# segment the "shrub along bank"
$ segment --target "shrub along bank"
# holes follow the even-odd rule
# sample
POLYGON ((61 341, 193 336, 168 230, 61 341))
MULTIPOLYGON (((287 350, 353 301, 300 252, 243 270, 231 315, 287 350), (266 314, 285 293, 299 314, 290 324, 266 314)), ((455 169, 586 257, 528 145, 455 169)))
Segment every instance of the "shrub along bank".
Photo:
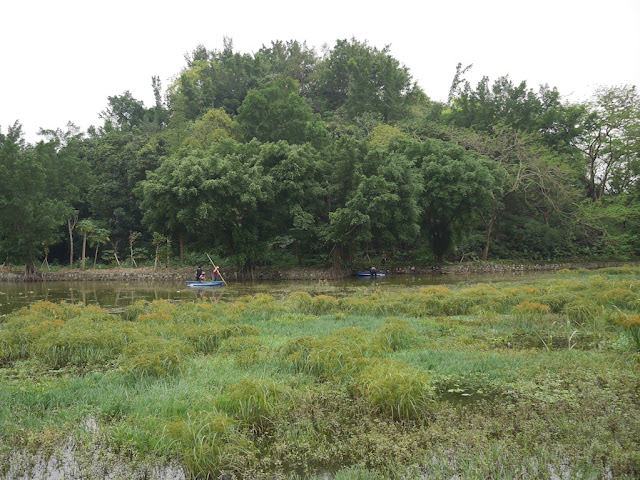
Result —
MULTIPOLYGON (((173 304, 166 301, 139 302, 129 307, 121 318, 98 307, 40 302, 4 318, 0 327, 0 433, 4 466, 18 454, 42 455, 54 453, 72 437, 77 458, 99 447, 109 450, 115 469, 118 462, 172 462, 194 478, 256 478, 329 476, 335 478, 509 478, 636 478, 640 473, 640 277, 640 268, 627 267, 587 271, 562 271, 542 279, 449 286, 412 287, 387 285, 363 289, 353 296, 338 297, 293 291, 278 298, 262 293, 230 301, 173 304), (95 422, 98 434, 87 435, 87 421, 95 422)), ((24 462, 23 473, 28 476, 29 462, 24 462)))

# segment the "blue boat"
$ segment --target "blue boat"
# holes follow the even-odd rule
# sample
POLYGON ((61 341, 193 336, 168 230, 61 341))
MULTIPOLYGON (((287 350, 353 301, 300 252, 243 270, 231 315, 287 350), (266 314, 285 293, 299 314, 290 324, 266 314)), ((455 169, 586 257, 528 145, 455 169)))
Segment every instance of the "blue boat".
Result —
POLYGON ((206 281, 186 281, 187 286, 192 287, 220 287, 224 285, 224 281, 220 280, 214 281, 208 281, 204 280, 206 281))
POLYGON ((363 270, 361 271, 356 271, 356 276, 359 277, 363 277, 382 276, 386 276, 386 271, 376 271, 375 275, 372 274, 371 271, 367 270, 363 270))

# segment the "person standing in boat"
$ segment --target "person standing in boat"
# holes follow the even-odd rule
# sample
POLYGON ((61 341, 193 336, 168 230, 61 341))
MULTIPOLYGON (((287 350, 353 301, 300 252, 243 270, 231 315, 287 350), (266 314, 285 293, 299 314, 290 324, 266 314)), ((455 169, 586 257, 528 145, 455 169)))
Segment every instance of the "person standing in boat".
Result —
POLYGON ((196 281, 200 281, 203 280, 204 273, 201 267, 202 266, 198 266, 196 272, 196 281))
POLYGON ((218 267, 214 267, 214 270, 212 276, 212 280, 217 282, 219 274, 219 270, 218 267))
POLYGON ((386 264, 386 253, 382 253, 382 258, 381 262, 382 270, 385 270, 386 264))

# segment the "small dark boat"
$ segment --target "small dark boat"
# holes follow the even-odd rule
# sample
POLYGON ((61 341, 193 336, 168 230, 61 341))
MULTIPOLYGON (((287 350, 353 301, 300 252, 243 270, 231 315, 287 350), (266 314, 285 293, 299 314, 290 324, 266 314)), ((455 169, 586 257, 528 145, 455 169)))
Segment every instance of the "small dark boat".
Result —
POLYGON ((206 281, 186 281, 187 286, 192 287, 219 287, 224 285, 224 281, 220 280, 215 281, 211 280, 212 281, 208 281, 204 280, 206 281))
POLYGON ((370 270, 363 270, 361 271, 356 271, 356 276, 359 277, 363 277, 382 276, 386 276, 386 271, 376 271, 374 275, 370 270))

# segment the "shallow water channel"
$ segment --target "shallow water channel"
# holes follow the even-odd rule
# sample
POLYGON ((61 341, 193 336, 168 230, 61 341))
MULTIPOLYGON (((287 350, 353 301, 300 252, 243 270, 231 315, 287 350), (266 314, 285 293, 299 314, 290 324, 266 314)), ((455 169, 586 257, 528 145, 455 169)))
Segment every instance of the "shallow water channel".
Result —
POLYGON ((230 301, 242 296, 260 293, 270 294, 278 298, 287 296, 294 291, 306 291, 314 295, 324 294, 339 297, 373 289, 396 289, 405 287, 426 285, 489 282, 514 280, 537 279, 544 275, 554 275, 549 272, 523 272, 525 273, 477 274, 391 275, 374 279, 357 277, 335 280, 278 281, 243 282, 231 281, 227 286, 221 287, 197 288, 187 287, 183 280, 169 281, 46 281, 38 282, 0 282, 0 315, 5 315, 35 302, 44 300, 54 302, 80 303, 98 305, 114 313, 122 312, 128 306, 139 300, 199 301, 205 299, 217 301, 230 301))

